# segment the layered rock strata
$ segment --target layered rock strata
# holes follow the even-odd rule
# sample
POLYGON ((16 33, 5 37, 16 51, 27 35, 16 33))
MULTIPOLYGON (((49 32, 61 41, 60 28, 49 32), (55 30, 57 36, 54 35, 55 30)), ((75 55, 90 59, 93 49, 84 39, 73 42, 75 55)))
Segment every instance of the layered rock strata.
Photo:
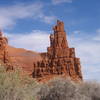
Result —
POLYGON ((45 53, 41 53, 41 55, 43 59, 43 60, 36 62, 34 62, 34 67, 33 74, 32 74, 34 78, 40 78, 52 75, 63 75, 67 77, 71 77, 69 78, 77 80, 82 80, 82 76, 81 69, 80 59, 75 56, 75 49, 73 48, 69 48, 66 36, 66 33, 64 29, 64 23, 58 20, 57 23, 57 25, 53 27, 53 29, 54 33, 50 35, 50 47, 47 48, 47 52, 45 53))

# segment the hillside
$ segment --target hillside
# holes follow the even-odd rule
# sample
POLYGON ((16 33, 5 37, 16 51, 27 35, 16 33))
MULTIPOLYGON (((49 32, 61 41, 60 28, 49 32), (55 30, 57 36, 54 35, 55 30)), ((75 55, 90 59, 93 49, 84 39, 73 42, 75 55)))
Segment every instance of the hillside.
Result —
POLYGON ((32 51, 26 50, 21 48, 17 48, 10 46, 8 46, 7 50, 8 48, 8 54, 11 59, 12 62, 14 66, 19 66, 23 68, 23 69, 27 71, 32 72, 33 68, 33 63, 34 61, 38 61, 42 59, 41 58, 40 54, 32 51))

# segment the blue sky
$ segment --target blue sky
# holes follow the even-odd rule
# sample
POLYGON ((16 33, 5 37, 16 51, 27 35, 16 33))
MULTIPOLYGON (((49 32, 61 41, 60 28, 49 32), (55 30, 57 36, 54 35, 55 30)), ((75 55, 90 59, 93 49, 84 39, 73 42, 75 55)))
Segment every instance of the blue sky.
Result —
POLYGON ((95 80, 100 81, 100 78, 97 76, 100 76, 100 26, 100 1, 98 0, 0 0, 0 29, 2 29, 5 34, 9 39, 9 44, 16 47, 20 48, 24 48, 35 51, 42 52, 46 51, 46 47, 49 46, 49 34, 52 33, 52 26, 55 25, 57 19, 64 21, 65 25, 65 29, 67 33, 70 46, 71 47, 75 47, 77 56, 81 58, 82 68, 83 73, 84 75, 84 79, 89 80, 95 80))

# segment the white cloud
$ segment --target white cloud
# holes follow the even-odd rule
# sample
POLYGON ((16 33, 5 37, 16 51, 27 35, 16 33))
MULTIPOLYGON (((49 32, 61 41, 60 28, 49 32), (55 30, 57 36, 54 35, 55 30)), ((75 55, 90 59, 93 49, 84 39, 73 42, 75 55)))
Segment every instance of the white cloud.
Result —
POLYGON ((56 16, 45 16, 45 15, 41 13, 39 16, 39 17, 41 21, 49 24, 58 19, 57 18, 56 16))
POLYGON ((98 77, 100 74, 100 35, 97 33, 96 32, 94 37, 91 33, 91 35, 85 33, 85 35, 81 34, 81 31, 80 34, 74 34, 70 36, 69 35, 69 39, 70 45, 76 48, 76 53, 79 58, 81 58, 82 67, 84 75, 84 78, 86 79, 99 80, 100 82, 100 78, 98 77), (98 41, 96 40, 97 36, 99 40, 98 41))
POLYGON ((77 30, 72 33, 74 34, 78 34, 82 33, 78 30, 77 30))
POLYGON ((58 19, 54 16, 44 16, 44 20, 43 21, 47 23, 51 23, 52 21, 58 19))
POLYGON ((8 33, 4 34, 8 37, 9 41, 9 44, 15 47, 20 48, 25 48, 26 49, 35 51, 40 52, 46 51, 48 46, 49 46, 49 36, 48 32, 36 30, 34 30, 30 33, 26 34, 10 34, 8 33))
POLYGON ((55 5, 63 3, 72 3, 72 0, 52 0, 52 3, 55 5))
MULTIPOLYGON (((82 66, 82 71, 84 75, 84 79, 99 80, 100 82, 100 78, 97 76, 100 76, 100 39, 100 35, 99 35, 96 33, 95 37, 92 35, 85 35, 80 32, 80 34, 76 34, 77 31, 76 30, 75 34, 69 35, 68 38, 69 46, 71 47, 75 47, 76 51, 76 56, 80 58, 82 66), (98 37, 99 39, 98 41, 93 38, 96 38, 98 37)), ((37 30, 33 30, 31 33, 25 34, 7 34, 9 33, 5 34, 9 37, 9 44, 16 47, 29 49, 35 51, 42 52, 46 51, 46 50, 49 45, 49 34, 50 32, 41 31, 37 30)))
POLYGON ((95 41, 99 41, 100 43, 100 29, 97 29, 96 31, 97 35, 93 38, 95 41))
POLYGON ((35 3, 31 4, 18 4, 6 7, 2 6, 4 7, 0 7, 0 28, 6 28, 11 26, 15 24, 16 24, 16 22, 18 19, 31 18, 36 20, 37 19, 46 23, 52 23, 52 21, 54 21, 56 17, 54 16, 46 16, 43 12, 44 5, 41 3, 35 3))

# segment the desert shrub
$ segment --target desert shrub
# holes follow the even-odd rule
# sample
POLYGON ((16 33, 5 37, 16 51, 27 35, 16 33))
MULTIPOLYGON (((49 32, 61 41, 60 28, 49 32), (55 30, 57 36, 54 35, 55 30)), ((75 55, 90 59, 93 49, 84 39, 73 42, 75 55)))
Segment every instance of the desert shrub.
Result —
POLYGON ((77 85, 71 81, 70 80, 58 79, 60 78, 56 79, 55 79, 49 82, 49 84, 45 84, 41 89, 38 94, 40 99, 41 100, 71 100, 71 98, 73 98, 75 93, 77 90, 77 85))
POLYGON ((60 79, 56 79, 49 82, 49 83, 42 86, 40 91, 38 92, 38 96, 40 100, 100 100, 100 84, 92 82, 91 82, 75 83, 70 80, 61 79, 60 77, 60 79))
POLYGON ((100 100, 100 84, 95 82, 89 82, 75 83, 69 79, 67 79, 57 78, 53 79, 47 83, 44 84, 44 83, 41 84, 36 82, 35 80, 25 76, 21 77, 20 72, 20 70, 18 69, 14 71, 10 72, 6 72, 5 68, 0 66, 0 100, 100 100))
POLYGON ((34 80, 30 78, 25 76, 21 77, 20 72, 20 70, 18 69, 14 71, 10 72, 6 72, 4 67, 1 67, 0 65, 0 100, 35 100, 36 98, 37 91, 39 91, 39 87, 37 82, 34 80))
POLYGON ((80 85, 79 90, 80 95, 88 98, 88 100, 100 100, 100 84, 95 82, 84 82, 84 83, 80 85))

